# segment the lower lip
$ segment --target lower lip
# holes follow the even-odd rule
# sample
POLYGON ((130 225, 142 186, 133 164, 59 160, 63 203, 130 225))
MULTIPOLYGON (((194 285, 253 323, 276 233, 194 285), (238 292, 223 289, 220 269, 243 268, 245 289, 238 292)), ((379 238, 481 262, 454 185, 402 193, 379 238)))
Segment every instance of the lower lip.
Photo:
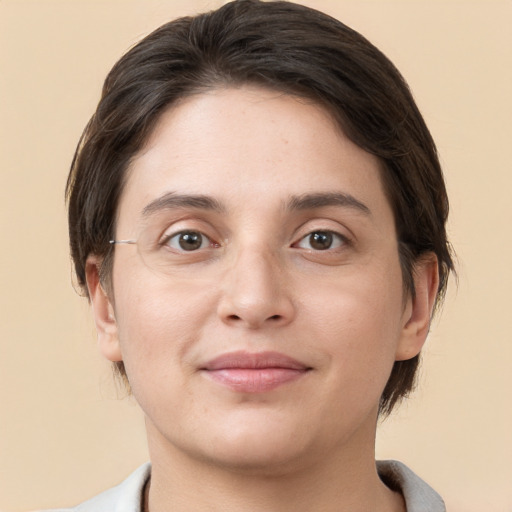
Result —
POLYGON ((296 380, 305 375, 308 370, 302 370, 282 368, 245 369, 235 368, 211 370, 204 370, 209 378, 238 392, 247 393, 260 393, 270 391, 282 385, 296 380))

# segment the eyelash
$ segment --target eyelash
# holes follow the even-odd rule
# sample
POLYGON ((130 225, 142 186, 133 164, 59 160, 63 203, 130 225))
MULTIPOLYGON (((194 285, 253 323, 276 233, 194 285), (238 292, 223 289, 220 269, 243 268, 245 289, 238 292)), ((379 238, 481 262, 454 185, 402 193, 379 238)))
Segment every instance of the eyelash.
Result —
MULTIPOLYGON (((191 229, 189 230, 183 230, 166 235, 159 243, 160 246, 165 246, 182 253, 190 252, 191 253, 203 249, 219 248, 222 245, 216 242, 212 238, 200 231, 191 229), (177 237, 185 237, 190 236, 190 241, 194 244, 194 239, 198 234, 201 239, 199 247, 193 248, 190 251, 184 248, 181 242, 186 240, 181 240, 177 237), (181 248, 173 246, 169 243, 174 239, 176 239, 181 248)), ((330 230, 318 229, 309 232, 290 246, 293 248, 300 248, 314 252, 332 251, 341 247, 352 244, 349 238, 337 232, 330 230), (310 244, 315 242, 310 237, 316 237, 316 242, 321 243, 325 241, 329 242, 329 247, 322 248, 308 247, 300 246, 305 241, 310 240, 310 244), (337 244, 333 248, 332 244, 337 244)))
POLYGON ((297 242, 291 245, 295 248, 301 248, 316 252, 331 251, 350 244, 350 240, 345 236, 335 231, 319 229, 310 232, 304 236, 297 242), (309 239, 310 244, 313 242, 312 237, 316 237, 316 241, 321 243, 322 239, 331 243, 330 246, 325 248, 303 247, 299 244, 309 239), (331 244, 336 244, 336 246, 332 248, 331 244))
MULTIPOLYGON (((213 241, 211 238, 200 231, 191 229, 187 230, 186 229, 177 232, 166 235, 163 238, 159 243, 159 245, 169 247, 180 252, 196 252, 197 249, 216 248, 221 247, 218 243, 213 241), (198 235, 202 238, 201 242, 201 246, 195 250, 187 251, 182 245, 180 250, 178 247, 173 247, 170 243, 172 240, 178 237, 184 237, 188 235, 189 236, 198 235), (206 247, 202 247, 206 240, 208 242, 206 247)), ((181 245, 180 240, 178 239, 177 243, 181 245)))

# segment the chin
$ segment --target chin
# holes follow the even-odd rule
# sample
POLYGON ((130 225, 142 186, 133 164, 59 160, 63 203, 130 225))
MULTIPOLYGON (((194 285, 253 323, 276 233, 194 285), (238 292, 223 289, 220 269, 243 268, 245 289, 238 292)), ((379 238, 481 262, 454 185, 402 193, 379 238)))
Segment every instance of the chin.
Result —
POLYGON ((266 477, 283 475, 298 470, 304 463, 305 459, 302 453, 295 447, 289 447, 281 445, 277 450, 263 444, 251 445, 245 442, 243 445, 230 443, 226 446, 219 446, 212 453, 206 454, 205 459, 211 464, 215 466, 229 471, 252 476, 257 476, 266 477))
POLYGON ((250 475, 272 476, 296 470, 308 460, 313 453, 311 444, 306 437, 307 432, 299 432, 293 428, 287 428, 287 424, 276 425, 272 422, 266 422, 261 420, 257 423, 224 424, 222 428, 216 430, 210 438, 208 445, 198 450, 198 455, 211 464, 233 471, 250 475))

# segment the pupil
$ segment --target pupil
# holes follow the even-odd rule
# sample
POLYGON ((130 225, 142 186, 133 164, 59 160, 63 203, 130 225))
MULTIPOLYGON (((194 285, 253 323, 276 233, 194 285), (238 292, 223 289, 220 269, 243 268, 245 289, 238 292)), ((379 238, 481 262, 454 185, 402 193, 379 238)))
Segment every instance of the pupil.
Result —
POLYGON ((329 249, 332 244, 332 234, 327 232, 317 232, 310 235, 310 243, 312 248, 319 250, 324 250, 329 249))
POLYGON ((179 240, 179 244, 182 249, 187 251, 191 251, 200 248, 202 244, 202 234, 195 232, 185 232, 180 236, 179 240))

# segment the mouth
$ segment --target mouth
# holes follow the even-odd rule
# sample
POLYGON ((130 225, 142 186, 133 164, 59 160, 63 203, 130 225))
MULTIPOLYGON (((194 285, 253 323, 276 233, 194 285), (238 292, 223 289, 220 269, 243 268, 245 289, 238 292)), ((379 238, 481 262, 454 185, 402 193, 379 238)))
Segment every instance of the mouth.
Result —
POLYGON ((276 352, 268 352, 252 353, 240 351, 224 354, 208 362, 200 369, 208 378, 237 392, 246 393, 261 393, 270 391, 285 384, 299 379, 310 372, 312 368, 286 355, 276 352))

